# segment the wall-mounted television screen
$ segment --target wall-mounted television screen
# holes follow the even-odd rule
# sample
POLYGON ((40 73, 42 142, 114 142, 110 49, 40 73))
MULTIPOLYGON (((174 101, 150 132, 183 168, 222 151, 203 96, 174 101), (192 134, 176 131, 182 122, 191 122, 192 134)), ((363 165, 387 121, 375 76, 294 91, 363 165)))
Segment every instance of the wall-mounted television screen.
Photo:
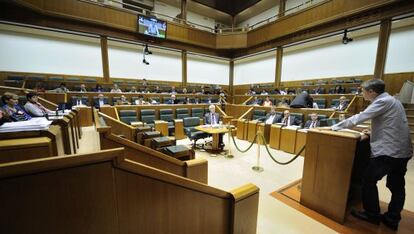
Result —
POLYGON ((138 18, 138 32, 149 36, 160 38, 166 38, 167 23, 165 21, 159 20, 155 18, 139 15, 138 18))

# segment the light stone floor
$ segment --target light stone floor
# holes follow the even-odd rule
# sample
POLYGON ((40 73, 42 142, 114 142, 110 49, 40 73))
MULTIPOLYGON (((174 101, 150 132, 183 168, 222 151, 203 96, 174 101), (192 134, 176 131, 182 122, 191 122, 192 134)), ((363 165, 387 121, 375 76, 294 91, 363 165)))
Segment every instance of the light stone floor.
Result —
MULTIPOLYGON (((258 148, 255 144, 247 153, 239 153, 232 144, 231 148, 235 157, 231 159, 225 158, 222 154, 215 157, 210 156, 207 152, 196 151, 196 158, 204 158, 208 160, 208 185, 228 191, 247 183, 252 183, 260 188, 259 204, 258 225, 257 233, 263 234, 284 233, 334 233, 336 232, 314 220, 277 200, 268 194, 302 177, 303 164, 304 160, 301 156, 290 164, 285 166, 279 165, 272 161, 263 146, 261 149, 260 165, 264 168, 264 172, 256 172, 251 169, 257 162, 257 152, 258 148)), ((93 152, 99 149, 99 138, 97 133, 93 127, 83 128, 83 137, 80 142, 80 153, 84 153, 93 152)), ((414 160, 410 160, 406 177, 406 190, 407 196, 404 208, 414 212, 414 160)), ((380 200, 389 202, 390 194, 385 185, 385 177, 379 184, 380 200)), ((288 161, 293 155, 277 150, 271 150, 271 153, 280 161, 288 161)), ((240 148, 244 149, 250 144, 246 141, 236 140, 237 144, 240 148)), ((189 145, 190 141, 187 139, 177 141, 177 144, 189 145)), ((223 139, 227 150, 227 134, 223 139)))

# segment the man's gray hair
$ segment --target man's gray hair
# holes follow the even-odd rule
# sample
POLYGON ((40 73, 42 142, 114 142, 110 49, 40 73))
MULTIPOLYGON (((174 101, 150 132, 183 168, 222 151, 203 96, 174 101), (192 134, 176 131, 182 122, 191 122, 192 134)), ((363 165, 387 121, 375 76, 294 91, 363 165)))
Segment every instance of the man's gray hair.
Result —
POLYGON ((361 88, 362 88, 367 91, 371 90, 378 94, 382 94, 385 90, 385 82, 380 79, 371 79, 366 81, 361 84, 361 88))

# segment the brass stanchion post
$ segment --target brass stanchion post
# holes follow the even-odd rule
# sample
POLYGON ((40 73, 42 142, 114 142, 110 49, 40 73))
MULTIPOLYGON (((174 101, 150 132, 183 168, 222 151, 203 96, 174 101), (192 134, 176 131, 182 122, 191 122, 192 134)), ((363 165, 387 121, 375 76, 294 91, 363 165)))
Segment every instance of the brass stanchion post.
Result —
POLYGON ((260 138, 261 134, 260 130, 257 134, 257 136, 256 141, 258 146, 257 153, 257 161, 256 166, 253 166, 252 169, 253 170, 257 172, 261 172, 264 171, 264 168, 260 166, 260 144, 261 140, 260 138))
POLYGON ((231 125, 228 125, 228 151, 226 155, 224 156, 227 158, 233 158, 234 156, 231 152, 231 139, 232 129, 231 125))

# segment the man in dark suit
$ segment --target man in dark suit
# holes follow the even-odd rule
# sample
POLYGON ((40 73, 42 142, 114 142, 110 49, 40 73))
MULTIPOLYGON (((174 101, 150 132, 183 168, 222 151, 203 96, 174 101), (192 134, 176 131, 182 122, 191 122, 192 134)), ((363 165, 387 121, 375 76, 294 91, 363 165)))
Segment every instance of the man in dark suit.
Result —
POLYGON ((265 122, 266 126, 268 124, 274 124, 280 121, 281 116, 277 114, 276 115, 276 110, 275 106, 272 106, 270 112, 265 116, 267 117, 261 118, 258 120, 261 121, 265 122))
POLYGON ((210 113, 206 113, 204 117, 204 121, 206 125, 215 125, 219 124, 220 119, 219 114, 215 113, 215 107, 214 105, 210 105, 209 107, 210 113))
MULTIPOLYGON (((207 125, 215 125, 219 124, 220 118, 218 113, 215 113, 215 107, 214 105, 210 105, 209 107, 210 113, 206 113, 204 117, 204 123, 207 125)), ((224 147, 223 138, 223 134, 219 134, 219 145, 222 150, 224 147)))
POLYGON ((333 108, 339 111, 345 111, 348 106, 348 104, 346 100, 346 97, 345 96, 341 96, 339 99, 339 103, 333 108))
POLYGON ((324 94, 325 93, 324 89, 319 86, 315 89, 314 90, 314 94, 324 94))
POLYGON ((95 99, 94 107, 97 109, 99 109, 101 106, 108 105, 108 103, 107 99, 105 99, 103 94, 99 94, 97 99, 95 99))
POLYGON ((291 103, 290 106, 292 108, 312 108, 313 106, 313 98, 305 91, 303 91, 303 92, 297 95, 291 103))
POLYGON ((321 126, 320 125, 320 123, 318 119, 318 115, 316 113, 312 113, 311 115, 311 119, 306 122, 304 128, 307 129, 311 129, 317 127, 321 126))
POLYGON ((285 126, 290 126, 294 125, 299 126, 301 125, 301 121, 296 118, 295 116, 291 116, 289 110, 286 110, 285 109, 283 118, 281 118, 279 123, 281 123, 285 126))

